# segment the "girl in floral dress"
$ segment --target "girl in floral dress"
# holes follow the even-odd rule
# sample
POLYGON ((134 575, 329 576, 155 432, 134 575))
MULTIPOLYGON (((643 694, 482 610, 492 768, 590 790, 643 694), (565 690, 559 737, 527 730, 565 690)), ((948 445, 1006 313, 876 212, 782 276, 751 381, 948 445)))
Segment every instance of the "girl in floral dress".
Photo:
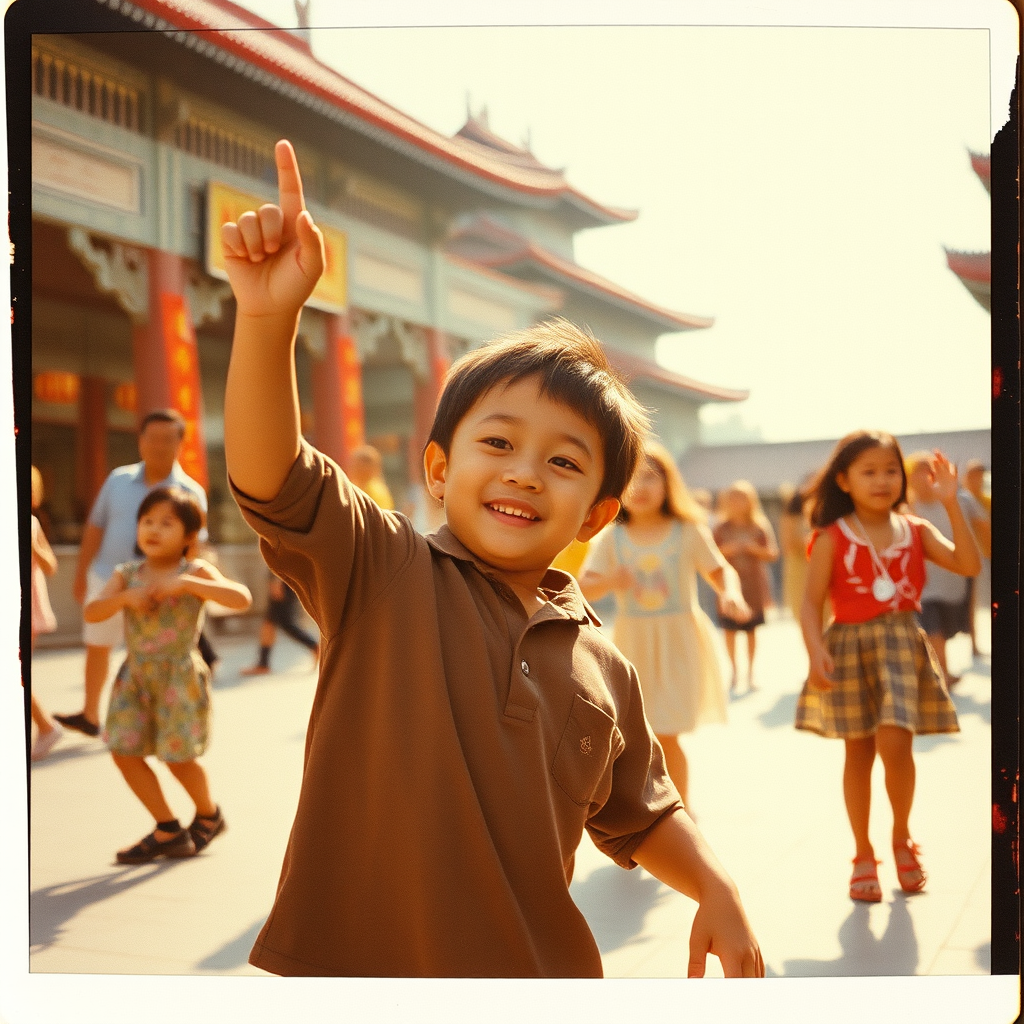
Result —
POLYGON ((190 857, 227 828, 220 809, 211 799, 206 773, 197 760, 207 745, 210 707, 209 670, 196 648, 204 602, 209 600, 241 612, 252 602, 247 587, 227 579, 212 565, 200 559, 188 561, 184 556, 202 528, 203 512, 193 495, 174 486, 151 490, 138 509, 137 547, 144 559, 119 565, 104 590, 83 608, 85 621, 100 622, 124 608, 127 658, 112 688, 104 736, 119 771, 157 823, 153 831, 133 846, 117 852, 118 863, 144 863, 159 857, 190 857), (196 815, 189 828, 183 828, 170 810, 155 772, 145 760, 151 754, 165 763, 196 805, 196 815))
POLYGON ((613 641, 636 668, 643 694, 646 715, 663 749, 669 774, 688 810, 688 762, 678 734, 693 732, 700 723, 723 723, 726 719, 725 698, 713 626, 697 602, 696 577, 699 572, 720 596, 724 606, 740 621, 751 614, 742 597, 739 578, 718 550, 704 519, 704 511, 692 498, 668 450, 649 442, 643 459, 623 496, 619 520, 593 542, 581 575, 580 587, 587 599, 596 600, 614 590, 617 605, 613 641))

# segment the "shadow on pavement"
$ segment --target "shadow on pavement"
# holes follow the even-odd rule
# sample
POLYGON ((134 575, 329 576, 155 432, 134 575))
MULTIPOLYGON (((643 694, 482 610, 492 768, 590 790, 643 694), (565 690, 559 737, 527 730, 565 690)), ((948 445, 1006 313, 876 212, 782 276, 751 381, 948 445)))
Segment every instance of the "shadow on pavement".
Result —
POLYGON ((626 945, 630 939, 640 934, 647 914, 671 895, 671 891, 655 878, 641 870, 626 871, 613 864, 594 870, 584 881, 572 884, 570 892, 574 901, 587 920, 602 954, 626 945))
POLYGON ((757 716, 757 720, 766 728, 775 728, 785 726, 794 727, 798 697, 797 693, 790 693, 779 696, 773 706, 757 716))
POLYGON ((116 896, 174 867, 171 861, 164 860, 134 867, 123 867, 111 873, 59 884, 31 891, 29 908, 30 945, 35 952, 47 948, 60 940, 64 924, 86 908, 116 896))
POLYGON ((48 766, 58 765, 68 761, 95 757, 99 755, 109 756, 109 751, 105 744, 97 740, 93 743, 65 747, 58 744, 46 758, 31 763, 31 772, 45 770, 48 766))
POLYGON ((212 971, 232 970, 247 964, 249 953, 266 918, 262 917, 244 932, 217 950, 201 960, 195 965, 197 970, 212 971))
POLYGON ((974 953, 975 962, 980 969, 991 973, 991 941, 988 941, 975 948, 974 953))
MULTIPOLYGON (((784 962, 783 977, 818 977, 915 976, 919 961, 919 951, 912 920, 907 905, 907 898, 899 892, 888 905, 889 913, 888 923, 881 938, 876 938, 870 927, 872 906, 856 902, 849 916, 840 927, 838 937, 842 952, 841 956, 833 960, 788 960, 784 962)), ((874 905, 878 911, 885 905, 874 905)))

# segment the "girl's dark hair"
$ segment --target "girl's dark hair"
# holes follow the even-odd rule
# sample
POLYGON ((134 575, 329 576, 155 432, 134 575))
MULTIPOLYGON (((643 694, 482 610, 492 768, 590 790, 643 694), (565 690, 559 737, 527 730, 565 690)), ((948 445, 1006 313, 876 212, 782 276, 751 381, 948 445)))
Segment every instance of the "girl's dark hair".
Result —
POLYGON ((427 443, 434 440, 448 456, 452 439, 458 425, 479 398, 495 387, 513 384, 531 376, 539 376, 541 393, 569 407, 596 428, 601 438, 604 458, 604 475, 596 501, 609 496, 619 498, 637 465, 650 424, 647 413, 611 367, 598 341, 587 331, 560 317, 498 339, 465 355, 454 364, 448 373, 427 443))
POLYGON ((841 473, 845 473, 861 454, 874 448, 889 448, 895 455, 900 467, 902 482, 899 496, 893 507, 897 507, 906 501, 907 480, 902 452, 895 437, 885 432, 861 430, 848 434, 838 442, 827 464, 817 475, 805 492, 812 502, 810 520, 813 526, 822 529, 854 511, 852 498, 839 487, 836 478, 841 473))
MULTIPOLYGON (((154 489, 147 494, 140 505, 137 514, 137 523, 141 521, 142 517, 155 506, 165 502, 170 505, 175 516, 184 526, 186 537, 191 537, 199 532, 203 524, 203 511, 196 496, 185 489, 175 486, 162 486, 154 489)), ((137 545, 136 552, 140 553, 137 545)))

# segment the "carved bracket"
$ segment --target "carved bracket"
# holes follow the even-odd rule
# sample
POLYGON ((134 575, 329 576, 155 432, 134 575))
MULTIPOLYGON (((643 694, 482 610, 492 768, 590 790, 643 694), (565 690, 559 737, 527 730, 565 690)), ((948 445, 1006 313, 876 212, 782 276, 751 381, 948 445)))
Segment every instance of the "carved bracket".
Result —
POLYGON ((429 378, 428 348, 425 329, 388 315, 370 313, 360 310, 351 310, 350 319, 359 357, 362 362, 369 356, 381 353, 381 343, 386 340, 397 346, 403 363, 411 368, 415 376, 421 381, 429 378))
POLYGON ((186 284, 186 297, 193 321, 196 327, 208 322, 217 322, 223 317, 223 303, 233 295, 229 283, 211 278, 202 273, 191 273, 186 284))
POLYGON ((146 250, 123 243, 105 240, 98 244, 85 229, 75 226, 68 229, 69 246, 92 276, 97 289, 104 293, 112 295, 135 324, 146 323, 149 314, 148 287, 148 264, 146 250))

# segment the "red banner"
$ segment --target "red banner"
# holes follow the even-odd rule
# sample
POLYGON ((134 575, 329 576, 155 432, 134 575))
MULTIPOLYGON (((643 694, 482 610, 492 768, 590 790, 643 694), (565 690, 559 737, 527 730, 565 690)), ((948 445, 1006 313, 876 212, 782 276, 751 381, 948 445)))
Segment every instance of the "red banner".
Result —
POLYGON ((365 443, 365 413, 362 389, 362 374, 354 339, 346 334, 336 338, 339 373, 339 389, 344 445, 346 456, 355 448, 365 443))
POLYGON ((179 455, 179 461, 185 472, 204 487, 208 489, 208 475, 205 447, 202 430, 202 403, 196 339, 183 295, 162 292, 160 296, 163 329, 167 362, 167 377, 172 406, 184 417, 186 424, 185 436, 179 455))

